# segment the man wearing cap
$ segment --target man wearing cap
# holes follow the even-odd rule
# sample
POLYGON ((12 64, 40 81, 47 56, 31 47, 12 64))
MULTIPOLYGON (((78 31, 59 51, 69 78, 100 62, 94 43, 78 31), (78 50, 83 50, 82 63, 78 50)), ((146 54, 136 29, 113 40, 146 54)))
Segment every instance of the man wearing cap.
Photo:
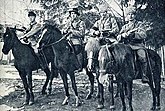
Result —
POLYGON ((44 70, 47 66, 46 62, 47 63, 43 57, 41 57, 39 53, 41 52, 38 51, 38 47, 37 45, 39 41, 40 33, 41 35, 41 30, 42 28, 40 24, 36 22, 36 14, 32 11, 31 10, 28 14, 29 20, 30 18, 30 23, 28 28, 25 30, 25 34, 21 37, 20 36, 20 40, 26 41, 25 40, 27 41, 25 42, 29 41, 31 46, 34 50, 34 51, 36 54, 41 64, 40 64, 42 69, 44 70))
POLYGON ((145 49, 144 42, 145 38, 147 37, 145 29, 143 29, 142 24, 142 22, 138 21, 135 20, 135 15, 136 11, 134 7, 129 7, 126 13, 126 18, 128 19, 128 23, 123 26, 121 30, 119 35, 117 37, 118 41, 122 40, 122 38, 125 38, 125 40, 129 39, 129 43, 128 43, 132 49, 136 51, 136 53, 138 56, 138 60, 139 60, 141 64, 142 74, 143 72, 142 78, 142 82, 149 82, 149 80, 147 76, 146 77, 147 66, 147 62, 145 49))
MULTIPOLYGON (((91 35, 97 36, 101 37, 100 36, 107 38, 107 37, 112 39, 112 37, 113 39, 115 35, 116 36, 119 31, 119 28, 117 23, 114 17, 111 17, 113 16, 109 13, 107 13, 107 9, 106 8, 102 6, 101 8, 100 6, 100 10, 99 8, 101 18, 97 21, 95 23, 92 29, 91 28, 91 33, 94 33, 91 35)), ((113 42, 115 41, 110 41, 113 42)))
MULTIPOLYGON (((83 41, 85 34, 85 23, 79 18, 80 14, 78 11, 78 8, 71 8, 69 11, 69 18, 68 22, 64 28, 63 30, 63 34, 67 35, 67 38, 69 46, 71 50, 71 52, 75 53, 77 55, 82 49, 83 41)), ((82 69, 83 64, 79 57, 77 56, 81 69, 82 69)))
POLYGON ((37 44, 38 41, 41 28, 41 25, 40 24, 36 22, 36 14, 32 11, 31 10, 28 14, 28 15, 30 22, 29 26, 28 27, 25 31, 25 34, 20 38, 25 38, 29 40, 31 44, 31 45, 36 53, 38 53, 37 44))

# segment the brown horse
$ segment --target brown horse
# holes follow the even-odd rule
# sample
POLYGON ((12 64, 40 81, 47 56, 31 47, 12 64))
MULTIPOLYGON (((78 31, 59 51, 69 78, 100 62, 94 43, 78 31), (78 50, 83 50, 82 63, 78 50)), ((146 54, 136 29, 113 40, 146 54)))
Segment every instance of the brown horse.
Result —
MULTIPOLYGON (((123 44, 114 44, 114 45, 102 47, 100 50, 99 55, 99 68, 100 72, 99 77, 99 82, 101 83, 100 90, 100 96, 98 108, 103 108, 104 99, 103 94, 103 82, 102 77, 103 77, 107 74, 115 74, 118 84, 118 86, 120 90, 120 95, 122 103, 123 108, 121 109, 124 111, 126 111, 125 97, 124 92, 124 85, 126 82, 127 86, 129 105, 129 110, 132 111, 133 111, 132 102, 132 88, 133 80, 136 79, 140 79, 142 76, 141 67, 138 67, 139 63, 135 60, 134 53, 131 48, 127 45, 123 44)), ((153 97, 153 104, 151 109, 153 110, 160 109, 160 92, 161 88, 160 84, 161 78, 160 79, 161 73, 161 61, 160 57, 157 53, 152 50, 146 49, 148 60, 147 76, 149 79, 149 83, 148 83, 151 89, 153 97)), ((112 90, 110 86, 110 90, 112 92, 111 96, 112 96, 111 108, 114 108, 113 88, 112 90)))

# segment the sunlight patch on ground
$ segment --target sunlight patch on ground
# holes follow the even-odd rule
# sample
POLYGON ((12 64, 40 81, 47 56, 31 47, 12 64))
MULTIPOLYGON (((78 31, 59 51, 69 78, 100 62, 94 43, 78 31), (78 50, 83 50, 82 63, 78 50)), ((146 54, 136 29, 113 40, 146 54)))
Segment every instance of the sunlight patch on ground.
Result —
POLYGON ((14 108, 4 104, 3 104, 1 105, 0 106, 0 111, 21 111, 25 108, 24 107, 18 108, 14 108))
POLYGON ((0 88, 1 86, 0 91, 0 96, 2 97, 10 94, 10 93, 15 91, 15 88, 11 86, 8 86, 3 83, 0 83, 0 88))

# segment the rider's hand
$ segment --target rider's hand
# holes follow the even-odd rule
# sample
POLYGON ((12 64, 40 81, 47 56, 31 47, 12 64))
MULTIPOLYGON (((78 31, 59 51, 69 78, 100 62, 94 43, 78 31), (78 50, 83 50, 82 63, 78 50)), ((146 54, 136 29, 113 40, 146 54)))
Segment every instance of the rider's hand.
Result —
POLYGON ((126 33, 122 33, 121 36, 124 38, 126 38, 129 34, 125 32, 126 33))
POLYGON ((117 37, 117 41, 121 41, 122 35, 118 35, 117 37))
POLYGON ((100 33, 99 31, 95 31, 94 34, 98 36, 100 33))

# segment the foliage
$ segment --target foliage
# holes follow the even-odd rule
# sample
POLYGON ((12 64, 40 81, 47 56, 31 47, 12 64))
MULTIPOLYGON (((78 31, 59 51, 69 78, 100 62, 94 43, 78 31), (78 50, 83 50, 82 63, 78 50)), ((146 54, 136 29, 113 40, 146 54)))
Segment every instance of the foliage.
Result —
MULTIPOLYGON (((138 16, 141 21, 143 22, 143 26, 146 31, 147 29, 147 33, 148 37, 146 41, 146 44, 156 49, 162 46, 163 45, 165 45, 165 30, 164 32, 165 26, 165 0, 135 0, 135 4, 134 5, 137 9, 138 16)), ((69 5, 72 2, 78 1, 76 4, 76 5, 83 13, 83 15, 81 17, 86 23, 88 29, 90 28, 97 19, 99 19, 99 13, 97 12, 87 12, 85 11, 90 10, 90 7, 98 7, 95 5, 99 5, 102 4, 106 2, 106 0, 31 0, 31 2, 36 2, 41 4, 48 13, 51 19, 55 19, 54 20, 58 18, 58 20, 62 25, 62 21, 66 18, 67 18, 67 11, 69 7, 69 5)), ((112 0, 115 1, 117 3, 123 12, 123 14, 120 20, 120 21, 125 19, 124 12, 124 8, 127 8, 130 4, 129 5, 130 0, 112 0)))

